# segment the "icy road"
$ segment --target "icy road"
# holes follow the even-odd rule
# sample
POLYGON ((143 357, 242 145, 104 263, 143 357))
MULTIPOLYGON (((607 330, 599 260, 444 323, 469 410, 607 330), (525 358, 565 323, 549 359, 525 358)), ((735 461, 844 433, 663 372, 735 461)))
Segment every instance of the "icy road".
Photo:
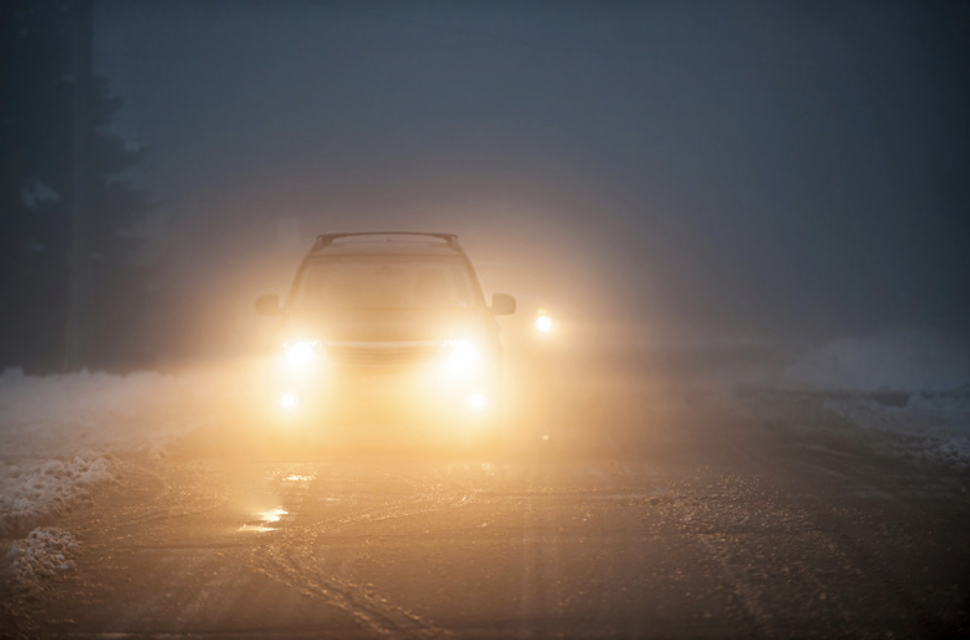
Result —
POLYGON ((801 430, 792 426, 822 419, 803 397, 780 397, 787 423, 728 408, 720 398, 698 393, 645 428, 633 430, 620 418, 525 434, 502 455, 328 451, 285 459, 256 455, 227 455, 209 442, 189 440, 159 459, 116 460, 123 481, 102 488, 94 501, 52 521, 75 541, 63 546, 73 565, 46 578, 40 590, 4 594, 2 630, 7 637, 121 638, 426 638, 777 637, 930 638, 970 636, 970 497, 966 473, 875 454, 872 443, 843 435, 837 424, 827 431, 801 430))

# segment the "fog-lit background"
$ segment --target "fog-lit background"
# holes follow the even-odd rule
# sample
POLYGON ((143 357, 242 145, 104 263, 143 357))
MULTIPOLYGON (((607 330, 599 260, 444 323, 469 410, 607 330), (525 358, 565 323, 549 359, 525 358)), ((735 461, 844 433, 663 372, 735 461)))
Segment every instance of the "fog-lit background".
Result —
MULTIPOLYGON (((146 368, 245 351, 259 325, 251 304, 258 293, 285 291, 297 262, 317 232, 384 229, 456 231, 480 271, 487 290, 516 293, 527 310, 540 303, 597 339, 642 344, 739 341, 806 346, 905 326, 951 336, 965 353, 970 318, 967 4, 959 2, 338 2, 178 2, 98 0, 91 7, 91 62, 105 99, 98 136, 112 138, 118 160, 103 170, 103 182, 124 193, 95 201, 90 221, 108 249, 95 256, 93 289, 100 296, 86 353, 70 366, 146 368)), ((0 364, 42 371, 63 367, 71 193, 68 166, 50 158, 70 158, 70 124, 73 14, 43 1, 7 10, 6 114, 4 201, 4 303, 9 309, 0 364), (36 97, 57 84, 61 106, 47 107, 36 97)))
POLYGON ((970 250, 970 4, 965 0, 438 0, 3 0, 0 17, 0 636, 7 637, 777 637, 970 637, 970 250), (490 333, 456 325, 439 346, 322 341, 334 328, 256 315, 258 294, 284 294, 316 234, 376 230, 457 232, 487 291, 515 294, 520 310, 500 317, 501 360, 490 333))

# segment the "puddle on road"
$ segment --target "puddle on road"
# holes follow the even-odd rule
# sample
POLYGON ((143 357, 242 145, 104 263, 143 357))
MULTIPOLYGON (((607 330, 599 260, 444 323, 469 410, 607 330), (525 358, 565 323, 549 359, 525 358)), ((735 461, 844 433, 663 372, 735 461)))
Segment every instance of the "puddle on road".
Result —
POLYGON ((259 521, 243 524, 237 531, 258 532, 268 532, 278 530, 279 526, 270 526, 279 522, 284 515, 288 515, 289 512, 279 507, 272 509, 255 513, 259 521))
MULTIPOLYGON (((269 475, 268 480, 272 483, 281 483, 283 487, 277 486, 277 490, 272 492, 276 499, 270 498, 260 501, 264 507, 271 500, 280 500, 285 503, 294 503, 298 505, 302 503, 301 496, 316 479, 316 475, 312 473, 304 473, 302 468, 294 470, 276 470, 269 475)), ((236 531, 243 532, 265 533, 280 530, 282 517, 290 515, 290 511, 282 506, 268 509, 261 509, 250 512, 252 516, 236 531)))
POLYGON ((290 474, 284 478, 284 481, 289 482, 302 482, 307 483, 311 482, 316 479, 314 475, 290 474))

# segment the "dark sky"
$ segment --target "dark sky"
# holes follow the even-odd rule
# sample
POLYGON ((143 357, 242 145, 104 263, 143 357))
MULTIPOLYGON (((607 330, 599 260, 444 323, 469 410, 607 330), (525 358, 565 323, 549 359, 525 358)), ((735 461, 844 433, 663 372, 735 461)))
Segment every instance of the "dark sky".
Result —
POLYGON ((518 265, 534 275, 525 293, 608 310, 618 318, 719 335, 809 338, 862 333, 903 324, 920 324, 965 334, 970 323, 970 133, 968 129, 968 2, 547 2, 523 0, 464 2, 253 2, 100 0, 97 5, 94 63, 127 102, 116 129, 151 148, 136 177, 158 206, 145 227, 151 238, 143 254, 170 288, 184 287, 189 273, 198 297, 210 286, 230 290, 251 305, 250 293, 281 288, 276 266, 255 276, 251 267, 277 260, 288 236, 360 228, 432 228, 457 231, 479 262, 518 265))

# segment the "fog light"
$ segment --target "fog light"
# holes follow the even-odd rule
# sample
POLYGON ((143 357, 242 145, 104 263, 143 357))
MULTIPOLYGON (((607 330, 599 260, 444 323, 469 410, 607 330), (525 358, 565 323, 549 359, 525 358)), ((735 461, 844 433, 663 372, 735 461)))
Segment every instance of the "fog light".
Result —
POLYGON ((286 393, 281 396, 280 400, 280 404, 283 409, 287 410, 291 410, 296 409, 299 403, 298 396, 293 393, 286 393))
POLYGON ((536 318, 535 322, 535 326, 537 330, 541 333, 547 333, 551 331, 553 324, 551 318, 545 315, 541 315, 536 318))
POLYGON ((486 405, 486 399, 484 394, 480 393, 474 393, 469 396, 467 402, 470 409, 478 411, 484 409, 486 405))

